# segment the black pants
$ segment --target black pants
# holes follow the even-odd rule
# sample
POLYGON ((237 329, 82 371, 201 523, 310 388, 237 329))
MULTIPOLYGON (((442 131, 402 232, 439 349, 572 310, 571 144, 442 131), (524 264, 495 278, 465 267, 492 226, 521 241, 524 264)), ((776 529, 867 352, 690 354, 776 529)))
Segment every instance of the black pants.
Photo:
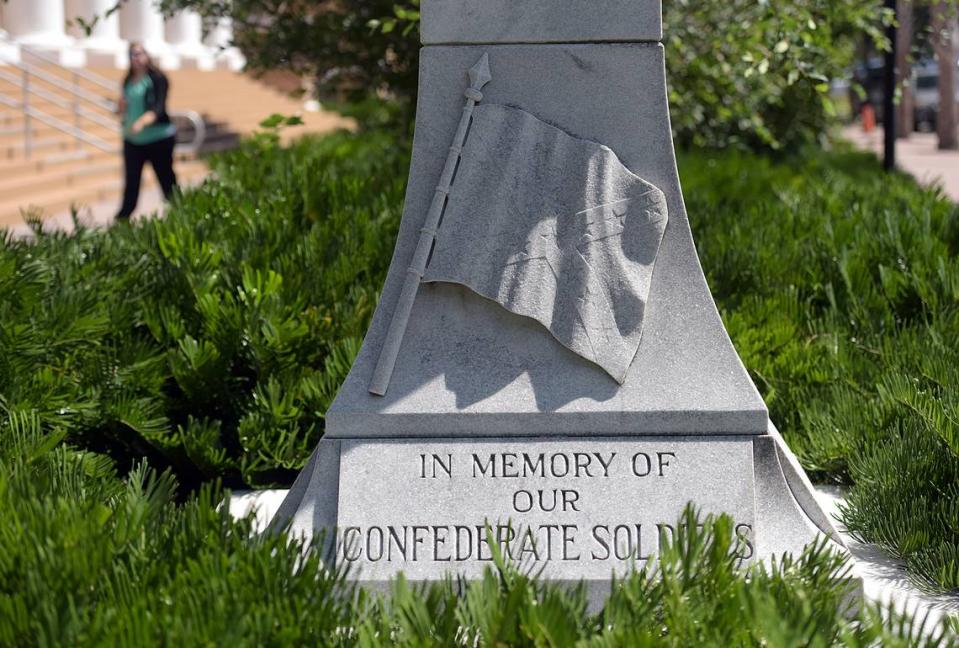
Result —
POLYGON ((136 207, 138 201, 143 167, 148 160, 152 166, 165 198, 169 200, 177 184, 173 166, 173 151, 175 143, 175 137, 171 137, 149 144, 134 144, 124 140, 123 148, 125 177, 125 182, 122 206, 117 214, 116 219, 128 219, 136 207))

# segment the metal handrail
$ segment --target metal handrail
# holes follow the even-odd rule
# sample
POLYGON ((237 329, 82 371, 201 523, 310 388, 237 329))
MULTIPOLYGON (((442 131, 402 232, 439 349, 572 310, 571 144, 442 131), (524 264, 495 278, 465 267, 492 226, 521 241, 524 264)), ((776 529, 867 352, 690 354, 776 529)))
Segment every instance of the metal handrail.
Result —
MULTIPOLYGON (((59 107, 75 111, 76 116, 83 117, 99 125, 109 128, 114 128, 116 124, 115 120, 108 119, 99 114, 88 111, 74 102, 65 100, 53 93, 41 88, 31 86, 27 91, 59 107)), ((19 81, 16 75, 12 75, 0 69, 0 80, 5 80, 16 85, 19 81)))
MULTIPOLYGON (((46 63, 75 75, 103 88, 112 92, 116 92, 117 84, 102 76, 82 70, 70 68, 63 65, 54 57, 48 54, 27 46, 17 43, 19 50, 28 54, 46 63)), ((9 44, 14 44, 14 41, 4 32, 0 31, 0 40, 9 44)))
MULTIPOLYGON (((89 104, 93 108, 110 113, 115 113, 116 103, 80 87, 80 79, 84 79, 96 86, 116 92, 116 85, 101 77, 81 70, 68 68, 52 57, 21 44, 17 44, 20 52, 31 56, 59 70, 71 74, 71 80, 62 78, 21 60, 5 60, 5 64, 21 73, 19 75, 0 70, 0 78, 20 87, 22 99, 19 103, 5 96, 3 103, 21 111, 23 115, 24 156, 30 158, 34 147, 33 119, 70 135, 76 139, 78 145, 86 143, 102 150, 117 151, 116 147, 108 144, 103 139, 83 131, 82 120, 86 119, 101 126, 115 128, 115 122, 86 108, 83 104, 89 104), (31 106, 31 96, 39 97, 55 105, 72 111, 74 124, 70 125, 31 106), (35 84, 33 80, 40 80, 65 93, 67 97, 63 98, 35 84)), ((14 43, 6 34, 0 33, 0 42, 14 43)))
MULTIPOLYGON (((28 117, 39 121, 53 128, 61 131, 105 152, 118 152, 118 147, 110 144, 101 138, 89 134, 63 121, 32 108, 25 106, 4 94, 0 94, 0 104, 22 111, 28 117)), ((25 149, 26 154, 29 155, 29 140, 25 149)))
POLYGON ((180 118, 190 122, 194 132, 194 137, 189 142, 178 142, 175 147, 177 151, 184 151, 194 154, 198 153, 206 138, 206 126, 205 121, 200 114, 195 111, 190 110, 186 111, 171 111, 169 114, 172 119, 180 118))
MULTIPOLYGON (((31 75, 67 92, 80 99, 87 101, 108 112, 113 112, 116 106, 115 102, 113 102, 93 93, 80 88, 76 83, 72 84, 63 79, 39 69, 34 66, 20 62, 9 62, 10 66, 24 73, 31 75)), ((114 87, 112 91, 117 92, 117 87, 114 87)))
MULTIPOLYGON (((84 108, 80 102, 85 100, 96 108, 112 113, 116 112, 117 104, 80 87, 78 80, 82 78, 113 93, 119 90, 116 84, 98 75, 64 66, 47 54, 19 45, 20 50, 56 68, 72 75, 72 83, 25 62, 10 60, 4 62, 21 73, 22 81, 17 75, 0 70, 0 78, 20 87, 23 99, 19 102, 0 92, 0 104, 19 110, 24 116, 24 155, 29 158, 33 148, 33 119, 74 137, 78 143, 83 142, 103 151, 116 152, 118 147, 101 138, 86 132, 81 127, 81 119, 85 118, 96 124, 109 128, 117 127, 116 122, 84 108), (30 106, 30 95, 35 95, 59 107, 71 110, 76 124, 72 125, 30 106), (74 100, 64 99, 49 91, 31 84, 32 76, 70 94, 74 100)), ((177 143, 176 150, 197 154, 206 139, 206 123, 196 111, 170 111, 171 117, 189 121, 194 132, 191 141, 177 143)), ((12 42, 5 33, 0 32, 0 42, 12 42)))
MULTIPOLYGON (((89 134, 54 117, 32 108, 23 108, 20 103, 4 94, 0 93, 0 103, 8 107, 21 110, 32 118, 70 135, 105 152, 118 152, 119 148, 98 137, 89 134)), ((201 115, 195 111, 173 111, 169 113, 171 118, 177 118, 190 121, 195 135, 189 142, 177 142, 175 149, 179 152, 198 153, 206 138, 206 127, 205 122, 201 115)))

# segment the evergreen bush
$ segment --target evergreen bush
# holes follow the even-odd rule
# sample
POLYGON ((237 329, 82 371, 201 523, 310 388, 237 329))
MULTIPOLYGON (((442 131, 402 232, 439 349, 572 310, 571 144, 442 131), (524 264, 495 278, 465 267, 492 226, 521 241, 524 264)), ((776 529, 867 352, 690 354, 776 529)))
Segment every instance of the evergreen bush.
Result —
POLYGON ((684 189, 704 268, 734 343, 764 396, 771 415, 814 479, 855 485, 843 514, 850 531, 867 542, 876 542, 905 561, 921 586, 938 591, 959 589, 959 351, 959 208, 936 190, 920 189, 909 176, 883 174, 874 156, 842 151, 825 154, 814 152, 779 164, 750 155, 696 153, 681 160, 684 189))
MULTIPOLYGON (((186 533, 239 543, 209 557, 210 561, 264 561, 277 544, 260 554, 240 542, 249 532, 210 512, 221 494, 205 484, 254 485, 289 484, 323 433, 323 414, 355 355, 384 278, 400 215, 409 150, 386 134, 373 131, 307 140, 283 150, 267 135, 213 161, 216 177, 182 196, 165 218, 99 232, 80 228, 75 235, 39 234, 33 243, 5 238, 0 251, 0 436, 11 452, 0 474, 9 509, 34 517, 8 519, 8 612, 27 624, 31 608, 15 592, 62 581, 63 591, 103 593, 89 582, 118 561, 128 570, 178 570, 197 548, 180 549, 174 558, 150 544, 143 509, 156 497, 156 515, 186 533), (120 533, 121 546, 147 553, 121 557, 98 545, 106 533, 120 533), (41 560, 79 553, 83 564, 42 567, 41 560), (171 476, 160 477, 140 466, 144 461, 171 476)), ((959 295, 959 214, 955 205, 904 176, 881 174, 874 157, 846 152, 816 152, 779 162, 743 153, 698 153, 680 159, 685 192, 704 268, 731 335, 783 432, 815 479, 854 485, 843 515, 852 532, 902 558, 921 586, 938 591, 959 589, 959 452, 957 448, 959 295)), ((71 617, 74 604, 50 597, 59 607, 43 613, 54 623, 71 617)))
POLYGON ((957 637, 949 628, 937 630, 917 620, 869 605, 852 614, 843 559, 819 545, 775 565, 736 570, 741 548, 733 545, 730 518, 699 520, 690 509, 657 567, 623 578, 599 613, 587 612, 586 590, 549 585, 499 560, 480 580, 467 584, 450 581, 414 589, 400 577, 387 595, 372 595, 349 585, 346 572, 324 568, 320 543, 308 545, 282 534, 252 535, 252 518, 235 521, 220 503, 226 494, 211 483, 183 503, 176 502, 176 480, 140 464, 120 480, 109 458, 62 443, 64 429, 49 429, 38 412, 7 415, 0 422, 0 574, 0 645, 9 646, 214 646, 452 646, 612 646, 765 645, 788 646, 946 646, 957 637))
POLYGON ((351 364, 372 313, 389 261, 400 213, 408 153, 383 132, 357 137, 341 133, 279 149, 275 137, 264 135, 213 161, 216 178, 189 192, 163 218, 97 232, 80 227, 74 235, 39 233, 34 242, 6 238, 0 249, 0 412, 36 412, 46 426, 66 430, 70 441, 109 455, 127 467, 145 457, 158 469, 170 467, 188 490, 218 476, 231 486, 289 483, 323 433, 323 415, 351 364))

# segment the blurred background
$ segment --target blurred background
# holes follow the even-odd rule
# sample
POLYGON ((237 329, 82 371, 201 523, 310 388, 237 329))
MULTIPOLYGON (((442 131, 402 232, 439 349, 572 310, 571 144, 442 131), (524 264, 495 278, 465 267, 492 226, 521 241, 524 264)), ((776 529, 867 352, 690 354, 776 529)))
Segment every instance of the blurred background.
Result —
MULTIPOLYGON (((121 80, 128 66, 128 43, 140 42, 170 80, 169 110, 177 128, 176 170, 181 183, 188 186, 205 178, 208 172, 203 156, 235 147, 241 137, 254 131, 264 118, 274 113, 299 116, 302 123, 295 133, 323 132, 346 123, 338 115, 322 112, 305 90, 300 76, 281 69, 265 71, 257 77, 244 73, 246 59, 234 44, 230 17, 205 18, 190 8, 162 11, 160 4, 145 0, 0 0, 0 226, 22 224, 25 213, 65 224, 70 220, 72 206, 92 222, 107 222, 116 211, 122 186, 119 121, 115 113, 121 80)), ((145 174, 139 213, 151 212, 161 207, 162 198, 151 170, 145 174)))
MULTIPOLYGON (((108 219, 119 190, 119 135, 113 111, 130 41, 141 42, 171 81, 170 105, 178 128, 178 175, 187 186, 208 174, 203 155, 231 148, 269 115, 297 116, 302 124, 284 131, 282 139, 344 127, 387 127, 406 139, 411 133, 419 49, 419 0, 280 2, 265 0, 0 0, 0 225, 17 225, 26 214, 67 222, 72 205, 89 212, 95 221, 108 219)), ((672 124, 677 145, 787 154, 808 145, 823 146, 835 135, 885 155, 891 168, 897 148, 883 137, 886 101, 894 107, 903 167, 921 177, 916 155, 956 149, 959 54, 958 3, 953 0, 785 0, 755 1, 664 0, 663 10, 672 124)), ((149 173, 142 211, 152 211, 160 204, 149 173)), ((956 160, 947 156, 931 166, 950 167, 956 160)))

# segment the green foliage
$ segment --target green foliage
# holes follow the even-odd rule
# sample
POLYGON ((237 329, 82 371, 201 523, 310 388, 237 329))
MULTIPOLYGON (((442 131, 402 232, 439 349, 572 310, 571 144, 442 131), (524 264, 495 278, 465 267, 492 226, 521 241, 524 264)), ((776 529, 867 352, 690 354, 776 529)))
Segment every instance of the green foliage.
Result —
POLYGON ((588 613, 589 592, 584 585, 562 588, 547 584, 495 557, 495 569, 488 569, 480 580, 467 584, 448 581, 423 590, 412 589, 402 578, 395 581, 388 596, 380 597, 367 611, 356 635, 358 645, 442 646, 455 645, 531 646, 725 646, 736 645, 823 646, 908 645, 946 645, 952 635, 931 630, 926 638, 921 637, 922 622, 892 615, 894 623, 882 622, 879 608, 867 607, 855 615, 850 608, 848 570, 842 558, 826 549, 825 543, 808 546, 800 557, 785 557, 773 564, 738 568, 741 549, 736 543, 732 520, 724 516, 699 520, 692 509, 687 509, 677 526, 679 533, 666 543, 657 562, 616 581, 606 602, 597 614, 588 613))
POLYGON ((74 235, 41 235, 34 243, 6 240, 0 252, 0 415, 35 411, 45 425, 65 429, 71 442, 106 453, 128 466, 146 456, 154 466, 171 468, 189 489, 218 476, 233 485, 262 485, 290 481, 322 434, 324 413, 350 366, 375 305, 395 237, 407 161, 405 151, 384 134, 361 137, 339 134, 281 149, 274 133, 267 133, 213 162, 218 179, 187 193, 164 218, 102 232, 81 229, 74 235))
MULTIPOLYGON (((382 282, 399 218, 408 153, 391 136, 375 131, 358 135, 340 134, 282 149, 273 131, 214 161, 217 178, 184 195, 164 219, 102 232, 81 229, 75 236, 41 235, 35 243, 7 240, 0 251, 0 417, 37 416, 54 444, 62 437, 76 447, 110 456, 125 470, 146 458, 156 468, 171 470, 187 493, 216 478, 229 485, 289 484, 323 433, 323 416, 359 348, 382 282)), ((904 176, 881 174, 873 157, 840 151, 777 162, 740 152, 698 153, 680 159, 686 198, 709 282, 738 350, 790 444, 818 480, 856 484, 844 515, 851 531, 901 557, 924 588, 944 590, 959 588, 957 500, 959 395, 959 217, 956 206, 904 176)))
MULTIPOLYGON (((735 570, 728 519, 709 520, 702 531, 690 518, 656 567, 621 581, 597 616, 586 612, 586 591, 554 588, 502 563, 474 584, 447 582, 422 591, 398 580, 387 598, 360 594, 321 566, 320 552, 278 535, 250 539, 250 520, 234 522, 219 503, 223 495, 215 483, 288 483, 323 433, 323 415, 359 348, 388 262, 399 216, 408 153, 382 132, 342 134, 281 148, 275 133, 265 133, 213 162, 217 177, 184 195, 163 219, 101 232, 81 229, 73 236, 41 235, 32 243, 6 239, 0 246, 0 500, 0 644, 137 645, 164 643, 474 645, 909 645, 918 623, 905 617, 884 625, 877 609, 866 609, 850 622, 837 613, 843 598, 841 561, 819 546, 765 569, 735 570)), ((819 479, 856 483, 842 514, 853 533, 901 558, 922 587, 938 591, 959 588, 959 348, 959 209, 936 192, 919 189, 909 177, 881 175, 874 158, 849 152, 817 153, 779 163, 739 152, 698 154, 681 158, 686 197, 704 266, 732 337, 789 442, 819 479)))
POLYGON ((399 107, 396 116, 403 124, 411 120, 418 69, 419 34, 419 0, 398 3, 393 0, 365 0, 361 2, 284 2, 275 0, 159 0, 157 5, 168 14, 188 7, 211 19, 227 15, 233 22, 233 43, 244 52, 249 70, 286 69, 314 80, 320 95, 325 101, 348 105, 372 96, 391 96, 399 107))
POLYGON ((754 0, 666 0, 663 7, 664 29, 672 126, 677 143, 688 146, 790 149, 822 139, 837 112, 829 93, 831 79, 846 75, 864 35, 881 44, 886 43, 880 28, 885 17, 880 0, 769 0, 761 3, 754 0))
POLYGON ((859 539, 877 544, 894 556, 905 561, 918 586, 935 592, 947 588, 956 589, 959 578, 959 462, 944 447, 933 430, 913 419, 903 419, 897 427, 889 430, 894 436, 885 442, 865 449, 864 453, 853 461, 854 473, 858 482, 842 510, 846 523, 859 539))
POLYGON ((323 569, 317 551, 305 551, 301 543, 283 536, 251 537, 251 519, 236 521, 219 502, 225 493, 208 484, 183 505, 175 502, 176 483, 169 474, 159 475, 141 465, 120 481, 107 457, 59 445, 39 414, 22 412, 0 418, 0 501, 6 513, 0 524, 0 646, 262 645, 269 638, 281 645, 292 645, 321 636, 331 637, 350 620, 352 593, 340 574, 323 569))
POLYGON ((919 621, 907 618, 884 622, 877 608, 867 607, 856 615, 844 616, 847 586, 843 561, 820 545, 770 567, 734 568, 739 555, 729 518, 699 520, 688 510, 657 566, 621 580, 599 614, 587 613, 586 590, 546 584, 498 560, 477 582, 443 582, 422 590, 396 579, 388 596, 369 595, 352 587, 344 570, 325 568, 320 539, 310 546, 283 534, 251 535, 252 518, 235 521, 219 502, 225 493, 209 484, 184 503, 176 503, 174 478, 138 465, 121 481, 108 458, 61 443, 63 431, 48 426, 37 412, 17 412, 0 418, 0 554, 0 645, 139 646, 161 645, 302 646, 428 646, 473 645, 557 646, 714 645, 845 646, 888 645, 946 646, 957 637, 942 630, 923 638, 919 621))
POLYGON ((285 116, 279 113, 274 113, 259 122, 260 127, 269 131, 277 131, 282 128, 286 127, 302 125, 303 123, 302 119, 297 115, 285 116))
POLYGON ((739 154, 689 155, 681 161, 684 189, 704 268, 734 343, 764 396, 770 412, 807 469, 823 480, 856 483, 843 516, 848 527, 865 541, 878 543, 905 561, 922 586, 938 590, 959 590, 959 400, 959 307, 959 208, 934 190, 921 190, 907 176, 883 174, 872 156, 843 152, 828 154, 813 153, 785 164, 739 154))

